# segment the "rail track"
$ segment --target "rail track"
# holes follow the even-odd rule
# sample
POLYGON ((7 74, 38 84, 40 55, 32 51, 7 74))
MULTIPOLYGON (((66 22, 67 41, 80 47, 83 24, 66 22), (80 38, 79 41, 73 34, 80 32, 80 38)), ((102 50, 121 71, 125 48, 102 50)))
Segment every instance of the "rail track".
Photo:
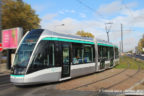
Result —
MULTIPOLYGON (((102 79, 94 81, 95 82, 91 82, 80 86, 78 86, 69 90, 75 90, 80 88, 89 86, 90 85, 95 84, 99 82, 102 82, 103 81, 111 78, 119 75, 124 72, 128 70, 130 66, 130 62, 128 62, 127 65, 127 67, 121 71, 110 76, 108 76, 102 79)), ((106 90, 118 85, 130 79, 140 72, 141 68, 140 64, 137 65, 138 67, 137 71, 133 74, 129 76, 129 77, 124 79, 109 86, 104 88, 102 88, 100 89, 106 90)))
POLYGON ((122 80, 109 86, 103 89, 105 90, 109 89, 122 83, 130 79, 136 75, 140 72, 141 68, 140 64, 137 65, 138 67, 137 71, 133 74, 129 76, 129 77, 122 80))

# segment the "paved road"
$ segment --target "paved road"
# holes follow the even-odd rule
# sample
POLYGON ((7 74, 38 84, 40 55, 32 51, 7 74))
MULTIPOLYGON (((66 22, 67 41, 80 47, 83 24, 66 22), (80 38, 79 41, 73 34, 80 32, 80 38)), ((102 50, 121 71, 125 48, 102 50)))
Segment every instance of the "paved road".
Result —
POLYGON ((144 56, 138 55, 137 55, 134 57, 144 60, 144 56))
POLYGON ((138 55, 129 55, 127 56, 134 57, 144 60, 144 56, 138 55))
POLYGON ((4 75, 0 74, 1 75, 0 78, 0 91, 1 91, 10 87, 11 85, 12 87, 12 85, 9 80, 9 78, 10 80, 9 75, 4 75))
POLYGON ((14 86, 10 81, 10 76, 8 75, 0 74, 0 96, 23 96, 28 93, 38 88, 40 88, 44 86, 44 85, 31 86, 23 87, 19 88, 14 86))
POLYGON ((78 91, 72 90, 73 91, 68 90, 70 91, 65 90, 67 91, 61 90, 57 90, 56 91, 55 86, 60 83, 44 84, 32 86, 28 86, 19 88, 20 87, 16 87, 10 82, 10 78, 9 75, 6 75, 0 74, 0 96, 95 96, 96 93, 95 92, 85 91, 78 91))
POLYGON ((16 96, 17 95, 17 93, 20 93, 20 90, 18 90, 19 89, 14 86, 12 83, 10 83, 10 76, 6 74, 5 76, 4 74, 0 74, 0 96, 16 96), (15 90, 17 90, 17 92, 15 90), (13 91, 12 90, 13 90, 13 91), (12 92, 11 91, 12 91, 12 92))

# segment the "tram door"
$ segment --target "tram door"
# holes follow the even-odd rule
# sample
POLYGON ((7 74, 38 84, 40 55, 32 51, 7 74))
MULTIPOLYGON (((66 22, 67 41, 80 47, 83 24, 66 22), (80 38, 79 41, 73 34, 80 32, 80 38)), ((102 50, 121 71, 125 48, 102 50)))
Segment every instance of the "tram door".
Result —
POLYGON ((62 70, 61 78, 62 77, 63 78, 71 76, 70 75, 70 44, 68 43, 64 43, 63 42, 62 47, 63 53, 62 51, 63 57, 62 70))
POLYGON ((104 46, 98 46, 98 52, 100 65, 100 69, 104 69, 105 67, 105 54, 106 50, 104 46))

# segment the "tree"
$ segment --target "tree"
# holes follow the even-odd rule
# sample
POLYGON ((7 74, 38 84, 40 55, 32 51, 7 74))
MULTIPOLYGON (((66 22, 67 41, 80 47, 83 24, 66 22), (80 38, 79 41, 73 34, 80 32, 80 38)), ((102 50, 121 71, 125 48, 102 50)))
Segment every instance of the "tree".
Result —
POLYGON ((143 34, 143 38, 140 39, 138 43, 138 50, 143 53, 144 53, 143 49, 144 47, 144 36, 143 34))
POLYGON ((22 27, 24 31, 24 34, 27 30, 28 31, 32 29, 35 29, 40 27, 39 22, 40 24, 40 20, 38 16, 39 15, 36 15, 35 11, 32 9, 30 5, 25 3, 21 0, 2 0, 2 29, 5 29, 17 27, 22 27))
POLYGON ((132 53, 134 51, 131 50, 126 53, 132 53))
POLYGON ((94 38, 94 35, 93 34, 88 32, 84 32, 82 29, 81 31, 77 31, 77 33, 76 34, 81 36, 84 37, 89 37, 94 38))

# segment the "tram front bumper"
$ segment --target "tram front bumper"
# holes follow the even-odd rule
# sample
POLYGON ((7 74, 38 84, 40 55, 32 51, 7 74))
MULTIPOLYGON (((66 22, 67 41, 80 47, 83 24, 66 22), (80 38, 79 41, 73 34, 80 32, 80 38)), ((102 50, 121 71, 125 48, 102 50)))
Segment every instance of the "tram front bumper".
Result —
POLYGON ((25 85, 24 82, 24 75, 10 75, 10 81, 15 85, 25 85))

